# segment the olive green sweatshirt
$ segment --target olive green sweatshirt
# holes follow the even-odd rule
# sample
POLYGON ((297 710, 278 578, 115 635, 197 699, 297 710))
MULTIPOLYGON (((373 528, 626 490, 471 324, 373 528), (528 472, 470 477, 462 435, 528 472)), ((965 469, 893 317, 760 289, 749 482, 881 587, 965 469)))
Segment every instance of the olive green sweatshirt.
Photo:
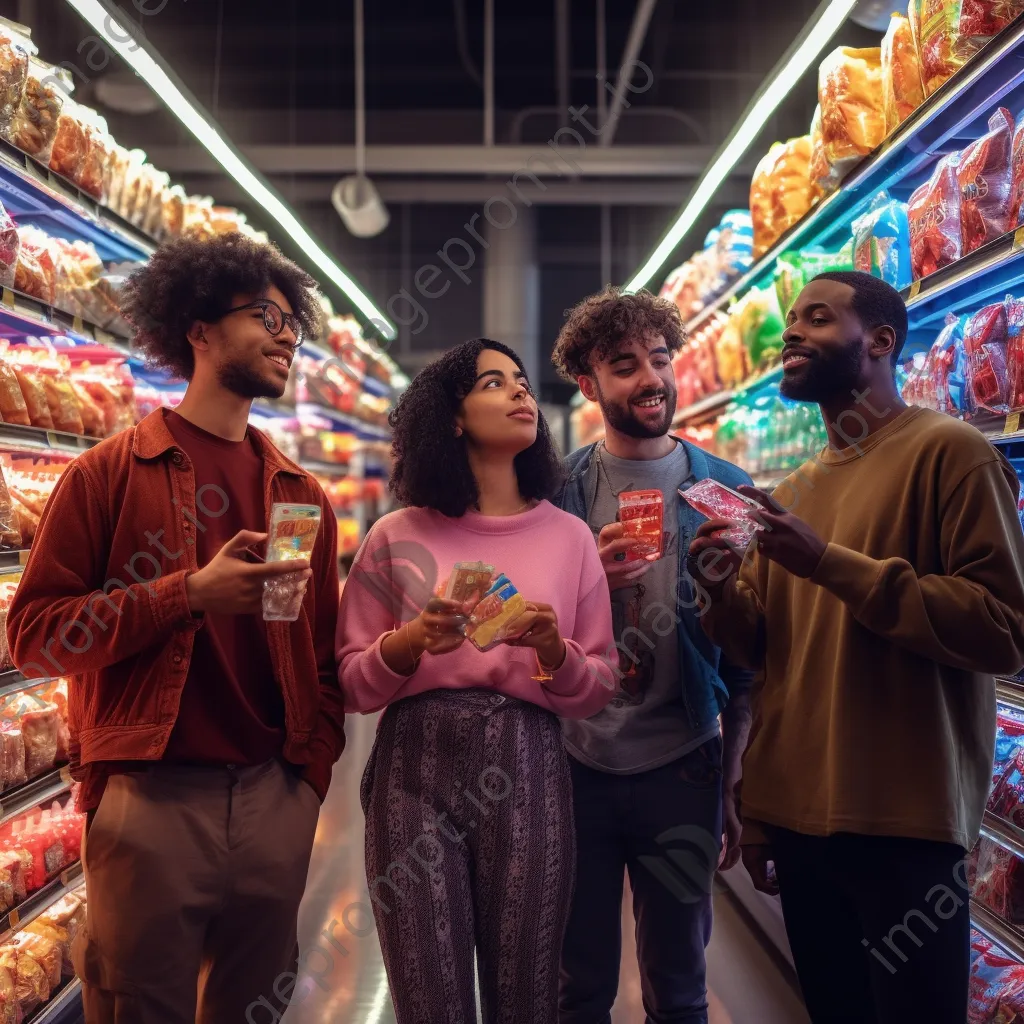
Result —
POLYGON ((1015 673, 1024 663, 1024 540, 1016 509, 1019 482, 1008 462, 975 428, 938 413, 913 407, 853 448, 827 449, 777 486, 774 496, 829 543, 813 577, 801 580, 756 552, 702 619, 707 633, 735 662, 763 673, 741 787, 745 843, 762 841, 764 822, 815 836, 846 832, 948 841, 970 848, 978 836, 991 779, 995 733, 994 675, 1015 673))

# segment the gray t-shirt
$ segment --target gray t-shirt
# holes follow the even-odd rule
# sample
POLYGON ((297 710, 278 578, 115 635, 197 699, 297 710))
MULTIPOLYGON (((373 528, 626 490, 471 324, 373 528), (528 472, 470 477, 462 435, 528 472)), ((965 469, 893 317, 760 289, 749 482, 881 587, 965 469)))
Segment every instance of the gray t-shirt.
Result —
POLYGON ((602 447, 595 469, 598 475, 597 492, 589 523, 596 538, 604 526, 617 520, 619 492, 652 489, 663 492, 664 554, 638 582, 611 593, 615 640, 625 652, 619 654, 621 677, 618 693, 604 710, 584 721, 562 720, 567 751, 587 766, 614 774, 633 774, 660 767, 682 756, 718 734, 718 723, 698 734, 691 728, 683 700, 678 655, 676 588, 679 568, 678 529, 678 489, 688 480, 691 470, 685 446, 679 443, 671 454, 655 460, 626 460, 611 455, 602 447))

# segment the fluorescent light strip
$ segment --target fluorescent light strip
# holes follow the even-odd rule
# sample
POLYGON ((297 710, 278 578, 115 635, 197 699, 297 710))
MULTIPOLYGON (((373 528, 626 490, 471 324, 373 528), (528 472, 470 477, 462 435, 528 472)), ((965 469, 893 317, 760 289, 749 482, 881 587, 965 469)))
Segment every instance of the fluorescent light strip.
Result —
POLYGON ((785 63, 766 87, 707 170, 671 228, 652 254, 625 287, 625 291, 634 292, 646 285, 665 263, 682 239, 693 226, 718 189, 764 127, 768 119, 808 68, 824 46, 840 27, 857 0, 832 0, 785 63))
POLYGON ((244 160, 224 140, 217 129, 189 100, 139 41, 140 33, 124 26, 99 0, 68 0, 68 2, 140 76, 242 189, 277 222, 317 268, 349 297, 356 306, 389 341, 396 337, 395 328, 358 285, 321 247, 285 203, 281 201, 244 160))

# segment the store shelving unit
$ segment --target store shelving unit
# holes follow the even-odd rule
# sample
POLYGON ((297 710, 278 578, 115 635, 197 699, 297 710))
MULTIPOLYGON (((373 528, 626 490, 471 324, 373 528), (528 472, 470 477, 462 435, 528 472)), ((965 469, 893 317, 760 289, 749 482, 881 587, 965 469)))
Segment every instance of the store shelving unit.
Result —
POLYGON ((972 898, 970 902, 970 912, 973 926, 992 943, 999 947, 1012 958, 1024 963, 1024 938, 1014 928, 1003 921, 985 906, 972 898))
POLYGON ((80 886, 83 878, 81 861, 66 868, 60 875, 31 895, 23 902, 0 917, 0 942, 6 941, 12 934, 26 926, 64 896, 80 886))
POLYGON ((52 996, 50 1000, 36 1011, 32 1016, 26 1019, 25 1024, 72 1024, 81 1020, 81 983, 78 978, 73 978, 66 983, 56 995, 52 996))

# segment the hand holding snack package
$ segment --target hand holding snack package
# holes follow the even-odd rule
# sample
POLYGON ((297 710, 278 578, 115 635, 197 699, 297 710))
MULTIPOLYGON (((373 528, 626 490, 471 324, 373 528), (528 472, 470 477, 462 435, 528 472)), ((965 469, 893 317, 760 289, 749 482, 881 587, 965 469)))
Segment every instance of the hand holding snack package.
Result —
MULTIPOLYGON (((288 503, 273 503, 271 511, 266 561, 311 560, 322 513, 319 505, 296 505, 288 503)), ((263 616, 265 621, 294 621, 298 618, 306 588, 304 580, 297 574, 287 574, 264 581, 263 616)))
POLYGON ((465 631, 468 639, 481 651, 487 651, 510 638, 509 626, 527 610, 526 601, 504 573, 499 572, 472 611, 465 631))
POLYGON ((764 526, 750 517, 750 513, 764 511, 757 502, 710 478, 705 478, 686 490, 679 490, 680 496, 699 512, 710 520, 721 519, 736 524, 719 535, 736 550, 743 553, 753 538, 764 526))

